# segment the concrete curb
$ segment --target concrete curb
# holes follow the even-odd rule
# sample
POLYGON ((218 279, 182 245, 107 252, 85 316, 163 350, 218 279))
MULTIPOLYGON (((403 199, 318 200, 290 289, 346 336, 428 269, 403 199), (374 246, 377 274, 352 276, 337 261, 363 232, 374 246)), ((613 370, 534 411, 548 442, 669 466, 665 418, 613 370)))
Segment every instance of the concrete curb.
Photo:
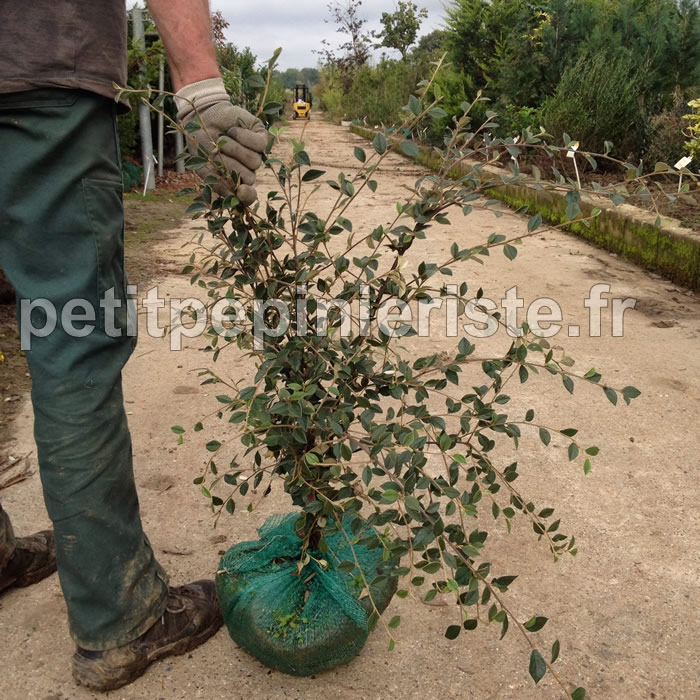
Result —
MULTIPOLYGON (((683 228, 677 220, 665 217, 657 228, 655 215, 648 211, 625 204, 616 207, 609 199, 598 197, 581 201, 579 205, 584 216, 589 216, 594 208, 600 208, 602 213, 587 225, 575 221, 568 223, 564 229, 647 269, 658 273, 677 283, 695 290, 700 290, 700 233, 683 228)), ((538 190, 533 186, 534 181, 524 178, 518 184, 499 184, 484 193, 516 209, 527 204, 530 214, 539 213, 548 223, 561 224, 567 221, 565 214, 567 205, 564 194, 550 190, 538 190)), ((439 162, 437 155, 428 147, 420 146, 417 161, 426 167, 435 170, 439 162)), ((351 131, 361 137, 372 140, 378 132, 353 124, 351 131)), ((483 167, 484 171, 499 178, 507 172, 493 167, 483 167)), ((477 162, 468 161, 460 166, 460 172, 451 175, 466 174, 477 162)), ((391 141, 392 150, 402 155, 398 138, 391 141)))

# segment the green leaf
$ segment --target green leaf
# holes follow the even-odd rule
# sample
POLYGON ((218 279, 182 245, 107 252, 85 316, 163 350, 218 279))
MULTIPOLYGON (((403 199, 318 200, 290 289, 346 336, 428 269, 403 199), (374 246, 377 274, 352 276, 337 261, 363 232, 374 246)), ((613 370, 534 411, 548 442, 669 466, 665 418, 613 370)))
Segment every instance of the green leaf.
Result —
POLYGON ((355 193, 355 189, 353 183, 348 180, 343 180, 341 185, 341 189, 343 193, 349 197, 352 197, 355 193))
POLYGON ((624 195, 617 193, 619 194, 611 194, 609 197, 615 206, 619 206, 623 204, 625 202, 625 198, 624 195))
POLYGON ((548 430, 544 428, 539 428, 539 436, 541 440, 545 446, 549 446, 551 439, 551 435, 548 430))
POLYGON ((636 398, 641 395, 641 391, 636 388, 632 386, 627 386, 623 388, 623 398, 628 406, 631 400, 636 398))
POLYGON ((198 117, 196 116, 189 121, 184 125, 184 128, 187 133, 195 133, 201 129, 201 124, 198 117))
POLYGON ((572 700, 584 700, 586 697, 586 692, 584 687, 578 687, 572 692, 571 697, 572 700))
POLYGON ((526 422, 530 422, 534 419, 535 415, 535 411, 532 409, 530 409, 526 412, 525 419, 526 422))
POLYGON ((307 171, 306 171, 302 177, 302 182, 309 182, 319 178, 324 175, 326 171, 312 169, 307 171))
POLYGON ((263 111, 264 114, 271 115, 277 115, 282 111, 283 107, 281 103, 273 101, 270 101, 265 104, 263 111))
POLYGON ((435 107, 430 110, 429 115, 434 119, 440 119, 447 118, 448 116, 447 112, 443 109, 439 107, 435 107))
POLYGON ((319 463, 320 462, 320 458, 315 453, 311 452, 310 452, 308 453, 307 453, 305 458, 307 463, 311 465, 315 465, 319 463))
POLYGON ((295 154, 294 159, 296 163, 306 166, 310 166, 311 164, 310 157, 306 151, 300 151, 295 154))
POLYGON ((240 392, 239 397, 242 401, 248 401, 254 397, 256 393, 256 387, 246 387, 240 392))
POLYGON ((580 192, 572 191, 567 193, 565 198, 567 202, 566 217, 570 220, 576 219, 580 213, 579 203, 580 199, 580 192))
POLYGON ((584 463, 584 474, 587 475, 592 471, 592 467, 590 459, 586 459, 584 463))
POLYGON ((516 247, 509 244, 506 244, 503 249, 504 254, 509 260, 513 260, 518 256, 518 251, 516 247))
POLYGON ((579 453, 579 448, 577 444, 572 442, 569 446, 568 451, 568 455, 569 461, 574 461, 578 457, 579 453))
POLYGON ((421 517, 422 513, 420 502, 413 496, 409 495, 405 497, 405 505, 408 512, 413 516, 419 518, 421 517))
POLYGON ((533 232, 539 228, 542 224, 542 217, 540 214, 536 214, 530 218, 528 222, 528 232, 533 232))
POLYGON ((560 644, 559 640, 555 640, 555 641, 552 646, 552 650, 551 663, 553 663, 558 659, 560 652, 560 644))
POLYGON ((415 158, 419 156, 419 149, 417 145, 412 141, 403 141, 400 146, 401 150, 406 156, 410 157, 415 158))
POLYGON ((493 579, 492 584, 496 587, 503 592, 506 592, 508 588, 517 577, 518 576, 504 576, 493 579))
POLYGON ((252 73, 247 79, 247 83, 250 88, 264 88, 266 83, 266 82, 262 75, 258 73, 252 73))
POLYGON ((529 672, 536 684, 543 678, 546 672, 546 665, 544 660, 539 651, 535 650, 532 651, 530 658, 529 672))
POLYGON ((534 633, 540 630, 544 627, 549 618, 537 616, 533 616, 523 625, 527 630, 534 633))
POLYGON ((215 452, 219 450, 221 446, 220 442, 216 440, 211 440, 213 441, 208 442, 206 446, 206 449, 211 452, 215 452))
POLYGON ((613 389, 609 387, 605 387, 604 392, 609 401, 614 405, 617 405, 618 398, 617 397, 617 392, 613 389))
POLYGON ((185 433, 185 429, 183 427, 179 426, 172 426, 171 429, 172 432, 178 435, 184 434, 185 433))
POLYGON ((564 375, 562 380, 564 385, 566 389, 570 394, 574 394, 574 383, 571 377, 567 375, 564 375))
POLYGON ((383 155, 387 151, 388 147, 388 142, 386 138, 383 133, 378 133, 375 137, 373 141, 373 146, 375 150, 379 155, 383 155))
POLYGON ((409 108, 412 113, 417 116, 421 113, 422 109, 422 103, 415 95, 411 95, 409 99, 409 108))
POLYGON ((447 628, 445 633, 445 637, 449 640, 453 640, 457 638, 461 631, 461 625, 452 625, 447 628))
POLYGON ((392 629, 397 628, 400 624, 401 620, 401 616, 394 616, 391 620, 388 625, 388 627, 392 629))
POLYGON ((389 503, 392 503, 396 501, 398 497, 398 492, 392 489, 386 489, 382 494, 382 500, 383 500, 389 503))
POLYGON ((367 162, 366 161, 366 155, 365 150, 358 146, 355 146, 354 151, 354 155, 356 159, 363 163, 367 162))

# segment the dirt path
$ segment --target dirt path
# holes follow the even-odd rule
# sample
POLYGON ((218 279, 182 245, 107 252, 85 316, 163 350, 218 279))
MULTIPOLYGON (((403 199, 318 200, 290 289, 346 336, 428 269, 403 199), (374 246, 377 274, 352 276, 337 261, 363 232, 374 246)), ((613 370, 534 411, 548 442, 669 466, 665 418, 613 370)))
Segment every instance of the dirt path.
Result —
MULTIPOLYGON (((565 449, 540 451, 535 438, 522 445, 523 487, 556 508, 579 543, 580 555, 553 564, 522 522, 511 536, 495 532, 498 554, 491 559, 501 573, 520 573, 508 599, 524 620, 535 613, 551 618, 541 635, 544 649, 558 637, 563 645, 559 673, 597 698, 697 698, 700 694, 698 651, 700 647, 697 485, 700 396, 700 300, 564 233, 548 232, 528 241, 512 264, 499 253, 484 266, 464 266, 455 277, 497 301, 515 284, 527 304, 539 297, 552 297, 562 305, 565 323, 581 325, 581 338, 558 337, 551 342, 565 347, 582 370, 594 366, 619 385, 634 384, 644 393, 632 407, 614 408, 595 392, 580 389, 573 400, 556 381, 528 382, 518 394, 518 405, 534 405, 544 423, 579 427, 586 442, 602 447, 594 471, 588 478, 566 461, 565 449), (611 338, 609 310, 603 312, 603 338, 587 338, 587 311, 582 303, 595 283, 610 283, 613 296, 638 298, 637 309, 626 312, 623 338, 611 338)), ((225 630, 189 657, 158 663, 141 680, 109 697, 118 698, 467 698, 559 698, 548 676, 536 690, 527 674, 528 651, 515 631, 499 642, 497 629, 484 627, 451 643, 442 636, 453 609, 415 605, 410 600, 394 601, 389 612, 402 615, 401 644, 390 654, 383 634, 375 631, 358 661, 312 680, 292 678, 267 670, 233 645, 225 630)), ((143 516, 151 541, 175 583, 214 573, 220 552, 238 540, 253 539, 255 530, 270 513, 289 510, 279 488, 251 515, 241 509, 213 530, 207 506, 191 482, 203 463, 207 430, 177 449, 170 425, 191 425, 216 406, 192 371, 206 363, 197 340, 186 341, 182 352, 169 352, 167 342, 142 333, 125 378, 143 516)), ((57 577, 2 597, 0 613, 0 696, 11 700, 85 698, 92 695, 74 687, 69 671, 70 645, 57 577)), ((411 262, 438 259, 455 238, 465 245, 482 241, 493 230, 512 236, 525 229, 523 221, 479 212, 432 231, 428 245, 410 252, 411 262)), ((354 221, 355 229, 388 221, 404 185, 412 184, 420 170, 394 154, 382 166, 377 194, 367 194, 354 221)), ((315 167, 351 169, 352 145, 362 140, 319 120, 310 123, 305 139, 315 167)), ((47 525, 37 476, 0 494, 20 534, 47 525)), ((193 224, 163 244, 156 254, 184 265, 193 224)), ((16 453, 32 451, 30 407, 27 402, 15 428, 16 453)), ((187 280, 170 274, 157 281, 161 296, 186 297, 192 293, 187 280)), ((231 353, 223 365, 231 376, 248 371, 246 363, 231 353)), ((453 346, 443 331, 428 341, 435 350, 453 346)), ((504 348, 510 340, 501 334, 485 343, 491 349, 504 348)), ((316 197, 319 212, 332 191, 325 187, 316 197)), ((269 175, 263 175, 261 191, 272 185, 269 175)), ((289 133, 298 137, 301 126, 294 122, 289 133)))

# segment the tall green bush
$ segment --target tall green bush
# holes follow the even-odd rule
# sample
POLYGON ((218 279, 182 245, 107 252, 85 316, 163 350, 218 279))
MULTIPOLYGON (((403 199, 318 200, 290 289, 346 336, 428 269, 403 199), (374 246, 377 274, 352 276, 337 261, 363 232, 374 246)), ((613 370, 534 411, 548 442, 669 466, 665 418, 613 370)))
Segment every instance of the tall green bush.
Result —
MULTIPOLYGON (((429 94, 434 99, 439 99, 440 108, 445 112, 445 116, 440 119, 431 119, 423 122, 421 134, 422 139, 434 144, 441 143, 446 129, 450 128, 455 118, 463 118, 465 110, 465 104, 471 104, 475 97, 477 91, 474 85, 474 80, 471 76, 460 71, 454 66, 448 66, 439 72, 435 78, 429 94)), ((467 119, 472 129, 479 126, 485 121, 486 103, 477 100, 471 107, 467 119)))
POLYGON ((548 132, 560 139, 565 132, 578 140, 586 150, 601 153, 605 150, 605 141, 612 141, 617 154, 624 158, 630 153, 638 155, 644 150, 646 124, 641 99, 642 82, 641 77, 644 67, 637 64, 634 58, 622 52, 609 51, 595 55, 582 55, 576 63, 566 70, 554 96, 545 102, 543 115, 544 125, 548 132))
POLYGON ((370 124, 381 124, 390 125, 403 120, 402 109, 417 81, 417 75, 420 68, 402 61, 382 60, 376 68, 364 67, 358 72, 348 99, 348 108, 358 110, 355 116, 364 116, 370 124))
POLYGON ((381 124, 392 125, 403 120, 402 108, 416 83, 424 71, 422 62, 415 63, 384 59, 376 67, 364 66, 356 70, 350 91, 344 91, 338 69, 331 66, 324 69, 321 81, 321 106, 334 118, 364 119, 373 126, 381 124))
POLYGON ((446 42, 451 58, 462 71, 473 79, 477 88, 487 88, 491 99, 503 98, 520 106, 536 106, 554 93, 565 71, 583 55, 623 49, 635 58, 638 64, 648 64, 649 69, 644 76, 644 91, 647 101, 662 108, 670 105, 674 88, 679 85, 683 90, 700 84, 700 14, 698 0, 619 0, 609 3, 598 0, 491 0, 453 0, 447 9, 447 31, 446 42))

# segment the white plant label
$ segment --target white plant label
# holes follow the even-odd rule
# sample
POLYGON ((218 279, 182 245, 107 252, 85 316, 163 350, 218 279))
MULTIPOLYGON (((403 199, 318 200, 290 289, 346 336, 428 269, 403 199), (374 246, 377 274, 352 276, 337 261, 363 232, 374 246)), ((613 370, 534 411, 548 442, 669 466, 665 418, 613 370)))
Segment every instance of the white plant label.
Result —
POLYGON ((692 157, 688 156, 681 158, 674 166, 676 169, 680 170, 688 166, 692 161, 692 157))

